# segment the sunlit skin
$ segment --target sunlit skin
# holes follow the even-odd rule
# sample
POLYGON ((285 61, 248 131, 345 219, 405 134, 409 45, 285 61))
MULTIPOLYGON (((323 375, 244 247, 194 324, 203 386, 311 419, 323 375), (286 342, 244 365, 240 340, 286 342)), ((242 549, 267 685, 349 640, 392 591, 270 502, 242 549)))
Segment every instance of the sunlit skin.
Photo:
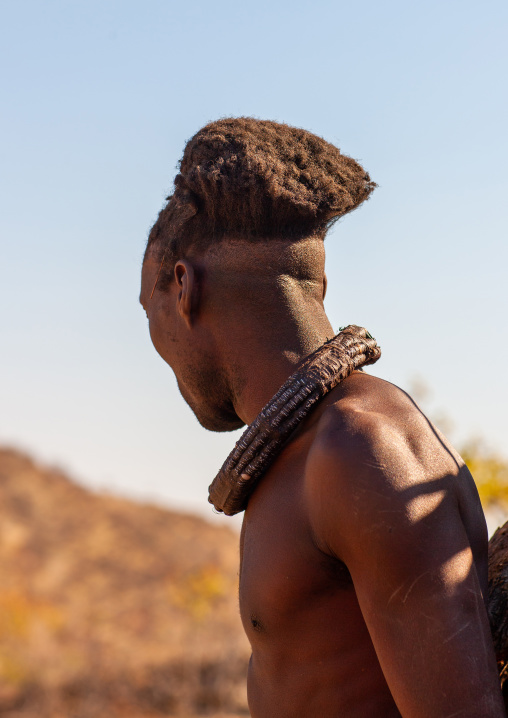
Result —
MULTIPOLYGON (((487 591, 487 536, 485 522, 474 483, 462 460, 404 392, 389 383, 357 371, 329 394, 298 429, 255 490, 245 513, 241 538, 240 605, 242 621, 252 647, 248 678, 248 698, 252 718, 498 718, 505 716, 485 607, 487 591)), ((147 312, 151 338, 159 353, 175 372, 182 395, 205 427, 223 432, 251 422, 301 360, 335 333, 324 313, 324 252, 319 271, 306 280, 264 275, 271 250, 244 245, 235 265, 235 246, 221 263, 206 256, 185 256, 175 264, 172 282, 162 291, 154 286, 160 261, 149 251, 143 264, 141 302, 147 312)))

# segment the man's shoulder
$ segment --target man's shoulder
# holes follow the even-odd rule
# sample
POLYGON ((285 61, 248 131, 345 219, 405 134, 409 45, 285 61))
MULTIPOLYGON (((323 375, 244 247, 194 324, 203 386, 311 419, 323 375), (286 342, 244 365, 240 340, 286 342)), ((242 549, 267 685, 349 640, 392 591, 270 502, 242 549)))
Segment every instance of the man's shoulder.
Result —
POLYGON ((368 511, 370 502, 378 503, 383 496, 392 506, 402 508, 417 486, 428 484, 427 492, 433 487, 432 482, 440 480, 439 488, 454 493, 454 481, 464 467, 460 457, 407 393, 390 383, 369 375, 359 373, 349 377, 330 400, 320 416, 311 450, 308 456, 305 474, 309 500, 325 495, 346 513, 361 500, 363 508, 368 511))
POLYGON ((467 469, 458 455, 407 394, 395 386, 374 377, 359 375, 351 378, 326 407, 320 418, 305 469, 305 494, 310 523, 317 545, 325 551, 327 546, 336 546, 335 554, 345 561, 358 537, 368 530, 369 540, 382 540, 393 532, 401 542, 415 546, 428 539, 428 530, 440 535, 443 526, 455 525, 459 503, 464 499, 472 506, 478 503, 477 495, 470 487, 474 485, 467 469))
POLYGON ((386 381, 364 373, 358 372, 351 376, 332 393, 326 407, 320 417, 313 446, 313 457, 321 456, 348 461, 355 460, 357 452, 374 451, 384 447, 413 449, 415 454, 419 453, 421 443, 426 441, 442 443, 446 441, 409 395, 398 387, 386 381))

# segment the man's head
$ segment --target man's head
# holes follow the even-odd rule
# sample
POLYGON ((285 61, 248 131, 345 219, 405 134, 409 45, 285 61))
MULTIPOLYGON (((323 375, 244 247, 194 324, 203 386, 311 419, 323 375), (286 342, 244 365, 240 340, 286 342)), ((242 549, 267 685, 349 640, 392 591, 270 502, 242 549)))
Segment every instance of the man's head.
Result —
POLYGON ((147 248, 166 258, 160 281, 171 279, 174 263, 190 249, 203 250, 225 239, 243 239, 255 242, 264 242, 274 239, 296 240, 312 236, 324 237, 328 228, 340 217, 356 208, 367 198, 376 186, 362 167, 354 160, 340 153, 338 148, 310 132, 284 124, 247 118, 231 118, 212 122, 201 129, 187 143, 174 184, 175 189, 150 232, 147 248))
POLYGON ((236 311, 237 321, 252 328, 263 317, 263 332, 276 328, 278 337, 287 334, 285 346, 291 345, 290 332, 313 334, 308 315, 322 301, 324 286, 324 250, 321 244, 329 227, 338 218, 354 209, 369 196, 375 186, 361 166, 329 143, 307 131, 274 122, 243 118, 218 120, 204 127, 187 143, 175 182, 175 189, 150 232, 143 268, 142 300, 149 317, 152 342, 174 370, 183 395, 203 425, 214 430, 235 429, 243 423, 236 414, 231 361, 224 357, 224 340, 217 320, 220 316, 223 326, 235 327, 226 318, 236 311))

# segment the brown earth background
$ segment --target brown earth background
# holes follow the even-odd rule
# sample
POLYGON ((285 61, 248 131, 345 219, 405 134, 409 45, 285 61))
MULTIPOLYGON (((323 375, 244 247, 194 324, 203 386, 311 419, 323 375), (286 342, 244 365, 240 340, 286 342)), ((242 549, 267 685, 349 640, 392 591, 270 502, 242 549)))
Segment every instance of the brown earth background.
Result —
MULTIPOLYGON (((165 716, 236 718, 248 716, 245 680, 249 649, 241 627, 238 609, 238 534, 225 526, 213 526, 202 519, 153 506, 88 491, 72 481, 60 471, 42 467, 20 452, 0 448, 0 718, 153 718, 165 716)), ((491 531, 508 518, 508 461, 478 441, 471 441, 459 449, 474 476, 491 531)))
POLYGON ((230 528, 212 525, 199 518, 83 489, 59 471, 38 466, 29 457, 13 450, 0 450, 0 716, 7 718, 154 718, 158 716, 237 718, 248 716, 245 679, 249 651, 238 614, 238 535, 230 528))

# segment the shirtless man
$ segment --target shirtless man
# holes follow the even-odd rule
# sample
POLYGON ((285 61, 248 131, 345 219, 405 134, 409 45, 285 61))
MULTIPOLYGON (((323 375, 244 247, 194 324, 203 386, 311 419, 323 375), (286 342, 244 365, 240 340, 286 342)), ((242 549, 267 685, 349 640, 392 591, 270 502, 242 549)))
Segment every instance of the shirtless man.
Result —
MULTIPOLYGON (((499 718, 505 715, 485 606, 487 591, 487 530, 475 486, 460 457, 401 389, 362 372, 355 372, 334 389, 303 420, 254 490, 245 512, 241 540, 240 607, 242 620, 253 650, 248 673, 248 697, 252 718, 499 718)), ((216 121, 202 129, 187 144, 173 193, 152 229, 143 264, 141 297, 154 347, 174 371, 181 392, 203 427, 215 431, 231 431, 251 422, 303 359, 335 335, 322 306, 326 287, 323 238, 332 222, 364 201, 375 186, 363 169, 333 146, 307 132, 276 123, 244 118, 216 121)))

